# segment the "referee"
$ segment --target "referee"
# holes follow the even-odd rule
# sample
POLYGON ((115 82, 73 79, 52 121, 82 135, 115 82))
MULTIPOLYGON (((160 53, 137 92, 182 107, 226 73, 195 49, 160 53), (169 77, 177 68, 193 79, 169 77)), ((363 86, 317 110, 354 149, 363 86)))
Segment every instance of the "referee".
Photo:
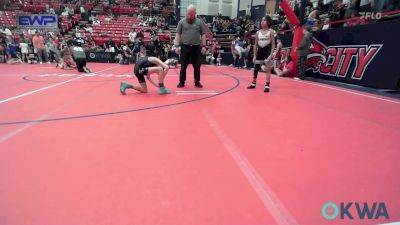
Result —
POLYGON ((194 69, 194 73, 195 87, 202 88, 203 86, 200 82, 200 69, 202 57, 206 52, 206 40, 204 22, 200 19, 196 18, 196 9, 194 5, 188 5, 187 11, 186 18, 181 19, 178 24, 175 42, 176 53, 181 55, 181 60, 180 81, 177 87, 181 88, 185 86, 186 76, 186 70, 190 60, 194 69))

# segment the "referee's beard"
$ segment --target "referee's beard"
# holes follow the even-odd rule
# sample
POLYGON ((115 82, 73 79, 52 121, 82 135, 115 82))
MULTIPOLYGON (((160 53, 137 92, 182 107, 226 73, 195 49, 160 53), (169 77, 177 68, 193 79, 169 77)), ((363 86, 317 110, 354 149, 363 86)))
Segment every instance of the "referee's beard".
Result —
POLYGON ((187 22, 191 24, 194 23, 195 19, 196 19, 196 15, 194 14, 192 14, 188 13, 186 17, 187 22))

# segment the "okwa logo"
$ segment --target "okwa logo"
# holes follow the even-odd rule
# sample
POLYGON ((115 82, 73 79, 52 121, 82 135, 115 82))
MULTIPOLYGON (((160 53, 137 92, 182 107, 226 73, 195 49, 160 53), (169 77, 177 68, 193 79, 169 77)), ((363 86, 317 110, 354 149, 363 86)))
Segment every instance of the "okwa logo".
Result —
POLYGON ((389 215, 385 203, 379 202, 374 202, 371 204, 365 202, 361 203, 357 202, 340 203, 340 208, 334 203, 330 202, 325 204, 322 208, 322 214, 326 219, 331 220, 336 219, 339 215, 341 220, 349 219, 350 220, 358 219, 362 220, 369 219, 369 220, 374 219, 389 219, 389 215))

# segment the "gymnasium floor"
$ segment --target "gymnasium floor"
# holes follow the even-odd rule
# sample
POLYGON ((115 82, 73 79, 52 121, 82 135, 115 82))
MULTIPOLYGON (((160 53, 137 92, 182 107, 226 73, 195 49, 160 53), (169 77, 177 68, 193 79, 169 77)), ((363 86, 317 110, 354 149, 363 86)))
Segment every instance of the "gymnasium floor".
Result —
POLYGON ((263 92, 264 75, 260 75, 259 83, 256 90, 246 90, 253 71, 224 67, 202 66, 203 89, 194 88, 192 70, 189 66, 187 87, 177 90, 179 69, 171 69, 165 81, 166 87, 178 92, 162 96, 157 94, 157 88, 150 86, 150 94, 140 94, 131 90, 124 96, 119 93, 119 85, 122 80, 138 84, 132 73, 133 67, 115 64, 89 64, 95 73, 82 76, 75 70, 68 71, 56 69, 54 64, 30 65, 0 65, 0 225, 198 225, 265 225, 302 224, 306 225, 335 224, 380 224, 400 221, 400 100, 315 82, 272 77, 271 92, 267 94, 263 92), (325 219, 320 211, 328 201, 336 204, 353 202, 384 203, 390 219, 359 219, 355 205, 350 210, 355 219, 340 219, 340 215, 332 220, 325 219))

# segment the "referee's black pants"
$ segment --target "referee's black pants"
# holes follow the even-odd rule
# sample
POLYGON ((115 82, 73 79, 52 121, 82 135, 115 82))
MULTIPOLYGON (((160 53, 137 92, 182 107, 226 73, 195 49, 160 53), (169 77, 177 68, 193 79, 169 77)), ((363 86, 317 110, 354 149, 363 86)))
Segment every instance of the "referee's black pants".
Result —
POLYGON ((186 80, 186 71, 189 64, 191 62, 193 66, 194 70, 194 79, 195 83, 196 83, 200 82, 200 76, 201 56, 201 49, 199 45, 182 45, 181 48, 181 62, 180 79, 180 83, 184 84, 186 80))

